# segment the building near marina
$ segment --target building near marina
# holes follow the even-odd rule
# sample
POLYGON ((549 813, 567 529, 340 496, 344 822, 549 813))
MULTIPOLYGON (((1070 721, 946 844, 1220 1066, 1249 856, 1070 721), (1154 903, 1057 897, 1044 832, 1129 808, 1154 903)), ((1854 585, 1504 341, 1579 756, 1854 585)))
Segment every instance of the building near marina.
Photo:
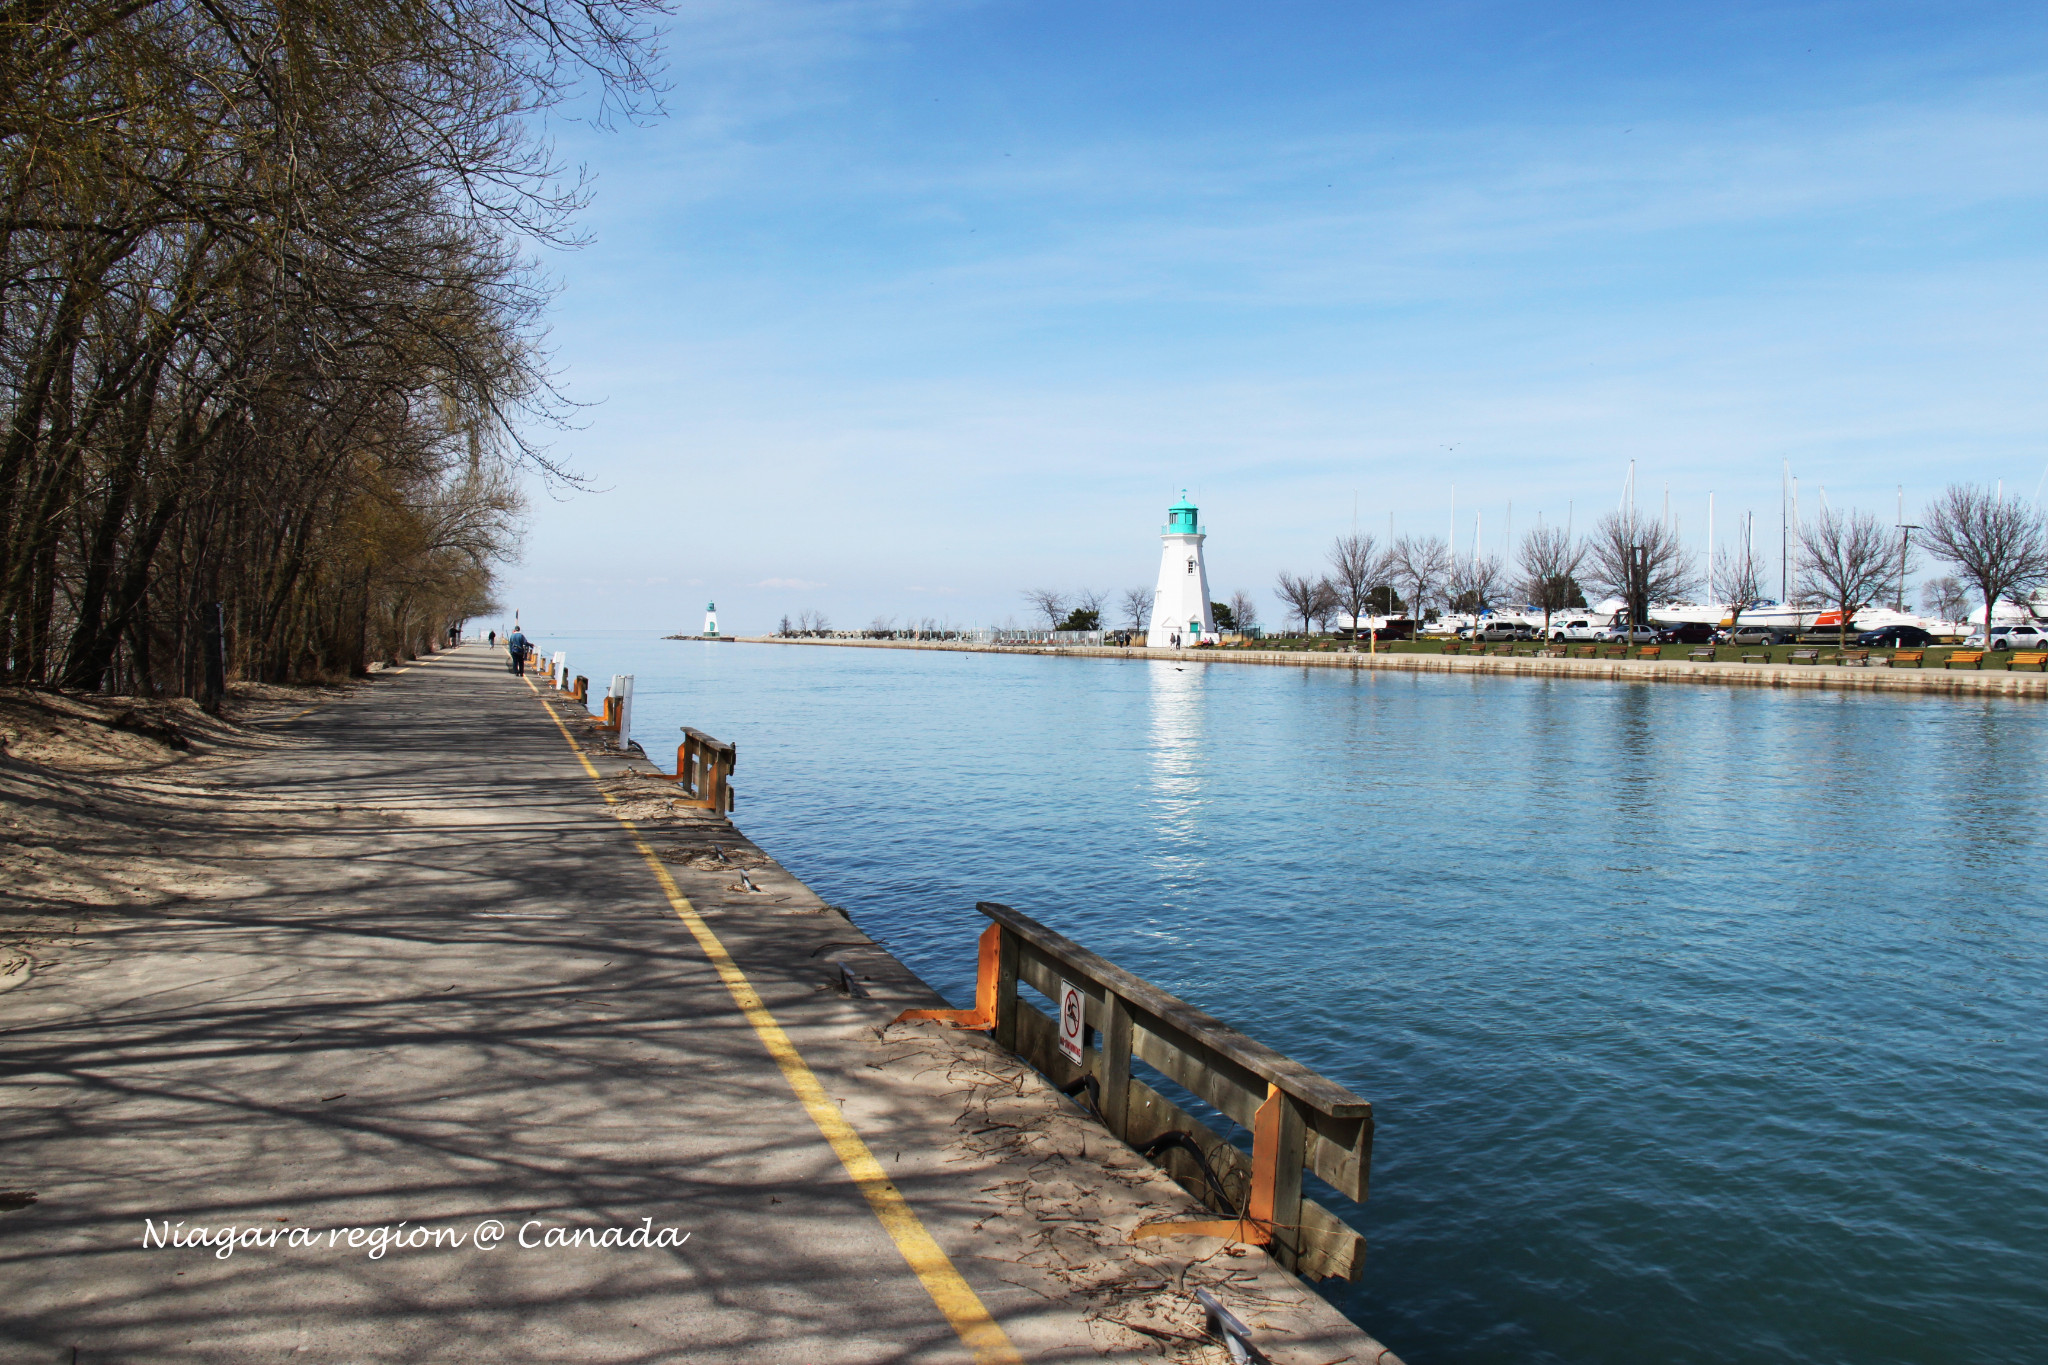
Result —
POLYGON ((1152 648, 1185 647, 1217 639, 1203 550, 1205 531, 1198 523, 1198 511, 1183 489, 1181 499, 1168 509, 1168 524, 1162 528, 1162 557, 1146 644, 1152 648))

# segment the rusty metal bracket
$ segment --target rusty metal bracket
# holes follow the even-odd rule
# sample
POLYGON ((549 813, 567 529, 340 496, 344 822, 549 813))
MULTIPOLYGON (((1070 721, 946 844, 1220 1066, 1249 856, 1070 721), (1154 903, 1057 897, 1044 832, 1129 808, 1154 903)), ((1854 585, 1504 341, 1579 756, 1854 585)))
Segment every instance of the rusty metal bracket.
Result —
POLYGON ((993 922, 980 934, 976 1003, 972 1010, 934 1009, 916 1009, 903 1011, 892 1023, 929 1021, 944 1022, 963 1029, 988 1030, 996 1026, 997 984, 998 965, 1002 928, 993 922))
POLYGON ((1130 1234, 1132 1242, 1172 1236, 1210 1236, 1236 1242, 1270 1245, 1273 1240, 1277 1161, 1283 1092, 1269 1081, 1267 1097, 1254 1112, 1252 1176, 1242 1215, 1236 1219, 1165 1221, 1141 1225, 1130 1234))

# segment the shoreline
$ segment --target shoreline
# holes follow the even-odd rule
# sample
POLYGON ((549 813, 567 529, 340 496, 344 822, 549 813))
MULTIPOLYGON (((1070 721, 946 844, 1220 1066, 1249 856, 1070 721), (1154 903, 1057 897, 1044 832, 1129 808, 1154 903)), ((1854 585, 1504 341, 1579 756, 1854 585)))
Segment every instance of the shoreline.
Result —
POLYGON ((1305 652, 1237 649, 1153 649, 1142 647, 1067 645, 982 645, 956 642, 735 637, 739 643, 1035 655, 1327 668, 1414 673, 1486 674, 1544 678, 1559 677, 1604 681, 2048 699, 2048 674, 1946 669, 1902 669, 1817 665, 1714 663, 1677 660, 1609 660, 1390 653, 1305 652))
POLYGON ((607 1358, 714 1355, 750 1334, 790 1359, 893 1359, 904 1352, 985 1359, 1152 1358, 1205 1334, 1201 1288, 1245 1318, 1275 1365, 1398 1358, 1267 1252, 1206 1237, 1143 1242, 1138 1227, 1207 1213, 1170 1170, 1116 1140, 1027 1060, 981 1033, 896 1018, 949 1003, 841 907, 830 905, 723 815, 687 809, 643 753, 618 751, 586 710, 474 649, 437 652, 344 689, 269 689, 222 722, 185 703, 18 698, 0 773, 18 901, 0 923, 0 1026, 21 1044, 5 1086, 18 1154, 37 1187, 0 1206, 24 1252, 5 1286, 25 1327, 0 1338, 47 1354, 83 1338, 123 1359, 163 1356, 195 1312, 233 1355, 279 1339, 350 1340, 379 1357, 449 1323, 440 1286, 461 1284, 461 1329, 485 1359, 533 1355, 532 1341, 579 1334, 607 1358), (366 1261, 304 1255, 181 1258, 138 1251, 132 1224, 166 1209, 202 1226, 337 1227, 397 1217, 450 1230, 486 1213, 558 1226, 679 1225, 722 1258, 717 1277, 681 1271, 667 1252, 536 1258, 451 1248, 366 1261), (523 755, 521 781, 502 780, 506 749, 523 755))

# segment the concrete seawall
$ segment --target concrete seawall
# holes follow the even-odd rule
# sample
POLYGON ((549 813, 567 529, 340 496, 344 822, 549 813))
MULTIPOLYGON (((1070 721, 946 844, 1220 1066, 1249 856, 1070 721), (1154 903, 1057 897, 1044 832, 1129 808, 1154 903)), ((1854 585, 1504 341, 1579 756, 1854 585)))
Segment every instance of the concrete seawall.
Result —
MULTIPOLYGON (((13 1160, 1 1200, 0 1361, 690 1361, 694 1365, 995 1365, 1104 1359, 1223 1362, 1197 1289, 1245 1320, 1273 1365, 1399 1361, 1264 1250, 1205 1234, 1140 1240, 1140 1226, 1212 1217, 1183 1187, 987 1032, 897 1018, 948 1002, 720 814, 679 805, 677 786, 601 732, 582 706, 503 671, 503 654, 470 645, 285 708, 259 730, 189 721, 199 762, 179 767, 157 740, 30 698, 38 736, 87 724, 147 748, 101 748, 88 768, 52 770, 25 741, 0 761, 0 813, 21 846, 0 1000, 0 1114, 13 1160)), ((962 906, 953 952, 974 963, 982 917, 962 906)))
POLYGON ((1637 683, 1683 683, 1728 686, 2035 698, 2048 699, 2048 674, 2002 670, 1901 669, 1820 665, 1714 663, 1671 660, 1609 660, 1390 653, 1354 653, 1224 649, 1150 649, 1138 647, 1037 645, 994 646, 946 642, 746 637, 744 643, 1165 660, 1180 662, 1250 664, 1421 673, 1497 674, 1524 677, 1563 677, 1637 683))

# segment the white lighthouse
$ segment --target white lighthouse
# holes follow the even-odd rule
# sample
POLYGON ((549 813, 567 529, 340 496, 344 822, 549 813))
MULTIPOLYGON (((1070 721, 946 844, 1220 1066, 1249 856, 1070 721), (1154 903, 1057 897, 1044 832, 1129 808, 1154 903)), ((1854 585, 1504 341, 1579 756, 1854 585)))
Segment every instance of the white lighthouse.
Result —
POLYGON ((1162 530, 1162 560, 1146 644, 1152 648, 1191 646, 1216 636, 1203 551, 1205 534, 1197 521, 1197 510, 1183 490, 1181 499, 1168 509, 1169 522, 1162 530))
POLYGON ((715 638, 719 635, 716 613, 715 601, 707 603, 705 623, 703 633, 704 637, 715 638))

